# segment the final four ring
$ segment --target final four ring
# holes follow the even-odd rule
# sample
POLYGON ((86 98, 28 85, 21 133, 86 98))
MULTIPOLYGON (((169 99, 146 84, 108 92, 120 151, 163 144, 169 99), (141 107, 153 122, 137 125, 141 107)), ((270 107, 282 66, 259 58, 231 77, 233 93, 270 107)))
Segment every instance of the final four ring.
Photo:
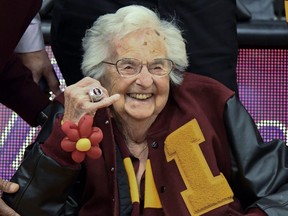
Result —
POLYGON ((103 96, 103 90, 99 88, 93 88, 89 90, 89 96, 92 103, 97 102, 101 100, 102 100, 103 96))

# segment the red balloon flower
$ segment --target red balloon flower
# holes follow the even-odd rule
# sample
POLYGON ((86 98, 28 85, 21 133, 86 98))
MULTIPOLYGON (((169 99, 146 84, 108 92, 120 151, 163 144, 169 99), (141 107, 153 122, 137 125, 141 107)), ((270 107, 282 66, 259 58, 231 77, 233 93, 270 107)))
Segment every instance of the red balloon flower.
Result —
POLYGON ((66 121, 61 127, 66 136, 61 142, 61 146, 64 151, 68 152, 72 152, 71 156, 74 161, 78 163, 82 162, 85 158, 86 155, 92 159, 96 159, 100 157, 102 153, 101 149, 99 148, 99 144, 103 138, 103 134, 101 129, 97 127, 92 127, 93 123, 93 117, 89 115, 84 115, 79 121, 78 126, 74 123, 70 121, 66 121))

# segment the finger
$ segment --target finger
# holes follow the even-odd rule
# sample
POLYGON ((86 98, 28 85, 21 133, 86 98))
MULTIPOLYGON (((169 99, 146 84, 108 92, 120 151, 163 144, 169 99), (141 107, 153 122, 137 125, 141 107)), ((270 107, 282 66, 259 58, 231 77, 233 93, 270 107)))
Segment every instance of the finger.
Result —
POLYGON ((79 102, 79 104, 88 102, 89 104, 85 104, 84 106, 88 105, 89 107, 90 101, 91 103, 90 91, 94 89, 101 89, 103 93, 102 97, 105 98, 105 97, 109 97, 109 94, 106 88, 103 87, 100 82, 92 78, 86 79, 85 78, 73 85, 68 86, 65 90, 64 93, 65 97, 65 101, 67 100, 71 100, 71 102, 75 104, 75 103, 79 102), (85 86, 84 84, 85 82, 85 86))
POLYGON ((0 178, 0 190, 2 190, 4 192, 10 193, 14 193, 18 191, 19 187, 19 185, 15 183, 7 181, 4 180, 0 178))
POLYGON ((50 68, 45 71, 44 76, 50 89, 56 96, 60 94, 61 93, 60 88, 60 84, 55 72, 52 66, 50 68))
POLYGON ((98 109, 101 108, 108 107, 120 99, 120 94, 115 94, 109 97, 106 97, 99 101, 95 103, 92 104, 96 104, 93 106, 98 109))
POLYGON ((21 216, 14 211, 14 210, 7 206, 3 200, 1 198, 0 201, 0 216, 21 216))
POLYGON ((66 87, 64 92, 65 96, 65 100, 67 98, 73 98, 75 94, 77 97, 81 96, 81 95, 85 97, 88 96, 87 99, 89 98, 89 90, 93 88, 101 86, 100 82, 97 80, 93 79, 89 77, 85 77, 76 83, 68 86, 66 87))
POLYGON ((114 103, 118 100, 120 99, 120 94, 115 94, 111 96, 103 98, 101 101, 95 102, 91 102, 91 101, 84 103, 87 104, 83 107, 85 107, 82 111, 84 112, 79 112, 80 115, 77 116, 77 121, 74 122, 78 122, 81 117, 86 114, 88 114, 92 116, 94 116, 98 109, 99 109, 103 108, 108 107, 114 103))
POLYGON ((42 75, 41 74, 34 71, 32 71, 32 73, 33 81, 38 84, 39 84, 40 80, 42 75))
POLYGON ((97 86, 101 85, 99 81, 93 78, 89 77, 84 77, 84 78, 77 82, 78 83, 72 84, 79 87, 87 87, 92 88, 95 84, 95 87, 99 87, 97 86))

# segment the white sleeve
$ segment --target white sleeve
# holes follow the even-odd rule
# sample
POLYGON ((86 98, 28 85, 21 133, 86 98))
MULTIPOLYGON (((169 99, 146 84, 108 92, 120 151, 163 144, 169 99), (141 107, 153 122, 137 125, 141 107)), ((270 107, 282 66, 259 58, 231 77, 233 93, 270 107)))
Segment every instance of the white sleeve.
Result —
POLYGON ((32 19, 32 20, 30 24, 23 35, 14 51, 17 53, 24 53, 38 51, 44 49, 45 45, 44 44, 43 34, 41 30, 41 19, 39 13, 32 19))

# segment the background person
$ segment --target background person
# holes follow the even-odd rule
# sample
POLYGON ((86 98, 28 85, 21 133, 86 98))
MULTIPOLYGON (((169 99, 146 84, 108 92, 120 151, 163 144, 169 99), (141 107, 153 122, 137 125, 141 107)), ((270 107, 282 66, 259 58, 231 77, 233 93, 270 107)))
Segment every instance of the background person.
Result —
MULTIPOLYGON (((47 96, 33 80, 32 73, 21 61, 17 56, 15 52, 15 49, 19 41, 32 19, 40 9, 41 1, 35 0, 24 0, 26 1, 18 0, 13 1, 5 0, 0 0, 0 25, 1 33, 0 48, 1 46, 0 55, 0 102, 17 113, 22 118, 29 124, 32 126, 42 125, 47 119, 47 107, 51 102, 47 96)), ((0 200, 0 215, 19 215, 14 211, 5 205, 1 198, 0 200)), ((0 179, 0 190, 7 192, 14 192, 17 190, 17 186, 10 187, 11 184, 0 179)))
POLYGON ((51 91, 56 95, 60 94, 59 83, 58 79, 47 53, 45 47, 43 36, 41 29, 41 21, 39 12, 33 19, 21 38, 15 49, 15 52, 19 58, 20 58, 24 65, 30 69, 32 73, 34 82, 36 82, 47 94, 51 91))
POLYGON ((49 99, 33 80, 31 71, 23 65, 20 59, 16 55, 14 51, 19 41, 32 19, 36 14, 38 12, 41 5, 38 1, 30 0, 24 5, 23 1, 18 1, 11 3, 11 1, 3 0, 0 4, 1 11, 0 16, 1 37, 0 44, 1 49, 0 54, 0 102, 17 113, 23 119, 32 126, 40 125, 37 121, 39 114, 50 103, 49 99))

